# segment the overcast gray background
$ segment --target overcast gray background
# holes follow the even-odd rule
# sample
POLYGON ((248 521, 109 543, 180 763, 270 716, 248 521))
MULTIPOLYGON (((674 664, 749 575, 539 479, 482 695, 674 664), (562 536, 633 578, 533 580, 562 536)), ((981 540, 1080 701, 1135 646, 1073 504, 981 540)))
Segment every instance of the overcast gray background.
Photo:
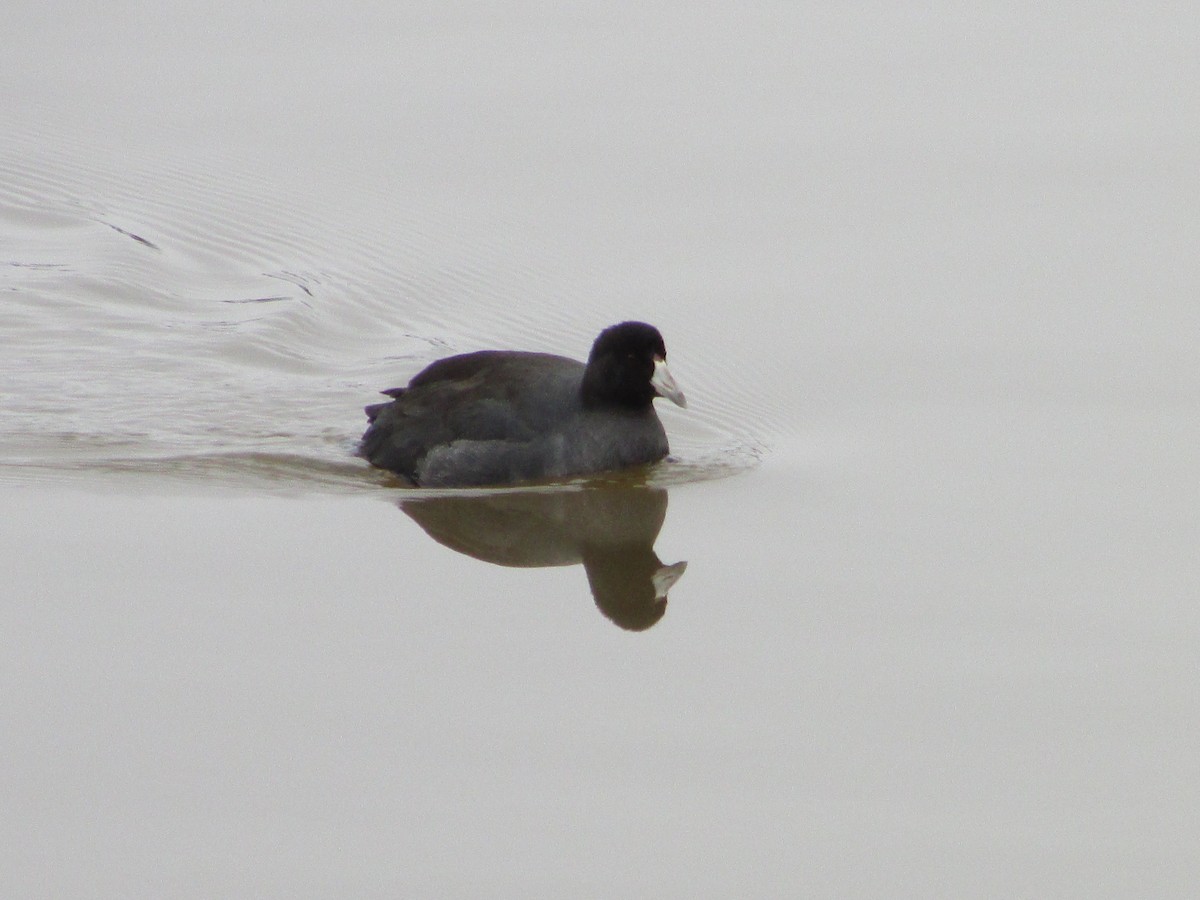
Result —
POLYGON ((1191 897, 1198 879, 1197 697, 1198 187, 1200 36, 1188 6, 949 4, 839 8, 808 4, 117 4, 58 7, 18 1, 7 8, 0 144, 0 571, 0 892, 9 897, 190 897, 1191 897), (660 325, 691 409, 662 411, 677 456, 659 556, 689 562, 661 622, 642 634, 621 631, 596 611, 581 568, 500 569, 437 545, 394 505, 398 495, 349 456, 366 401, 442 353, 497 345, 584 354, 598 328, 630 316, 660 325))

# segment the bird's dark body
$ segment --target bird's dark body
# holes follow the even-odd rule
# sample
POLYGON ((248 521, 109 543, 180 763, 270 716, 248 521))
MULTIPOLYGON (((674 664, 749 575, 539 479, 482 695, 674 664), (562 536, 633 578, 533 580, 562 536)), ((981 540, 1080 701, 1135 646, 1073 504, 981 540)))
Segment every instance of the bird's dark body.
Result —
POLYGON ((659 334, 650 326, 628 322, 607 331, 598 338, 588 365, 558 355, 507 351, 484 351, 437 360, 412 378, 407 387, 383 392, 394 399, 365 408, 370 421, 358 452, 374 465, 395 472, 417 485, 438 487, 505 484, 573 476, 654 462, 668 455, 667 436, 651 402, 656 393, 648 384, 656 363, 666 357, 659 334), (605 335, 625 328, 614 348, 606 352, 605 335), (643 352, 647 328, 653 335, 652 348, 643 352), (627 347, 630 337, 639 338, 635 347, 627 347))

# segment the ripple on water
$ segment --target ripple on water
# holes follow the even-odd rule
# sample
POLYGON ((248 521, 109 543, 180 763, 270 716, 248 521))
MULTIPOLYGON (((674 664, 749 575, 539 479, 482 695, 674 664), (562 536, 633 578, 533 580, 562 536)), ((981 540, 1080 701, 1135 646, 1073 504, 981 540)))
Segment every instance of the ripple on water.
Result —
MULTIPOLYGON (((150 478, 268 490, 376 490, 391 480, 351 456, 364 423, 360 409, 381 389, 401 383, 438 356, 490 347, 549 350, 583 358, 597 330, 610 323, 601 298, 574 295, 549 263, 544 271, 507 265, 501 239, 461 245, 452 222, 439 221, 411 200, 400 203, 395 235, 364 237, 315 222, 312 215, 271 198, 271 185, 226 172, 217 177, 171 168, 123 176, 80 160, 58 136, 8 134, 0 138, 0 328, 6 336, 0 369, 5 399, 0 411, 0 477, 9 480, 150 478)), ((762 414, 721 367, 690 368, 676 354, 673 367, 684 373, 693 406, 687 413, 663 410, 674 456, 655 470, 654 483, 675 484, 733 474, 755 464, 762 448, 745 419, 762 414)))

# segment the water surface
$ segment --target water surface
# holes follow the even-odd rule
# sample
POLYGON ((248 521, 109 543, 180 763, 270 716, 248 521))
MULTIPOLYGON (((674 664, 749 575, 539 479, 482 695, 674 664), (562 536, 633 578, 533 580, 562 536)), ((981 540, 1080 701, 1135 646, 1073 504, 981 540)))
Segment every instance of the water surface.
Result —
POLYGON ((940 6, 928 9, 776 7, 352 4, 333 15, 311 6, 46 12, 22 1, 11 11, 0 169, 0 564, 7 576, 1 608, 0 887, 10 896, 864 896, 1188 897, 1197 881, 1197 646, 1198 278, 1196 32, 1180 11, 940 6), (660 326, 690 409, 663 409, 673 458, 656 469, 546 490, 408 492, 352 455, 364 405, 441 355, 498 346, 584 355, 600 328, 630 317, 660 326))

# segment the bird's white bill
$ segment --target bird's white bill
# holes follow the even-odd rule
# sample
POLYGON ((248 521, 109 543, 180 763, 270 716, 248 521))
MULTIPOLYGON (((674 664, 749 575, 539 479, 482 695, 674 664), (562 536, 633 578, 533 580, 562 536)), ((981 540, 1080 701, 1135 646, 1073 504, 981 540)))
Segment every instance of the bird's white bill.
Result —
POLYGON ((654 361, 655 368, 650 383, 660 396, 670 400, 679 406, 686 408, 687 404, 683 393, 678 386, 668 369, 664 359, 656 357, 654 361))
POLYGON ((674 564, 661 566, 652 576, 656 599, 665 599, 670 588, 682 577, 687 565, 686 560, 674 564))

